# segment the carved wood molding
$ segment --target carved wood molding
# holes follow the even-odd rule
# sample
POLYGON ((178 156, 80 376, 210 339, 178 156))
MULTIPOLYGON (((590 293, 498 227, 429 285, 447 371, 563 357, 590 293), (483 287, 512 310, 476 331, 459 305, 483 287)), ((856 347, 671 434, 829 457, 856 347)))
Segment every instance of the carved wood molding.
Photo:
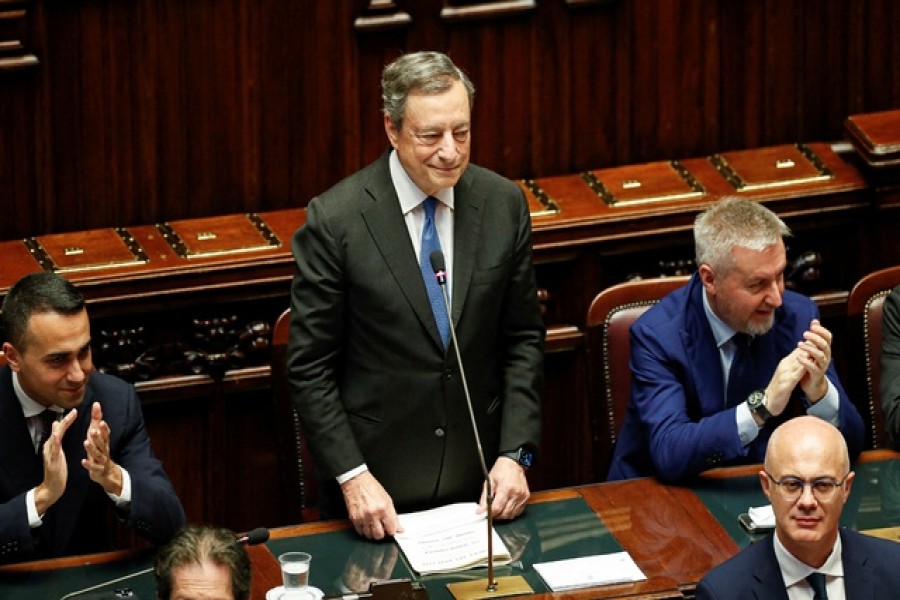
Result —
POLYGON ((443 20, 450 21, 472 20, 477 19, 502 17, 514 15, 535 9, 537 5, 536 0, 497 0, 489 2, 452 2, 452 6, 445 6, 441 11, 440 15, 443 20))
POLYGON ((39 64, 38 58, 28 50, 23 40, 26 36, 28 14, 27 5, 31 3, 27 1, 0 0, 0 73, 33 68, 39 64))

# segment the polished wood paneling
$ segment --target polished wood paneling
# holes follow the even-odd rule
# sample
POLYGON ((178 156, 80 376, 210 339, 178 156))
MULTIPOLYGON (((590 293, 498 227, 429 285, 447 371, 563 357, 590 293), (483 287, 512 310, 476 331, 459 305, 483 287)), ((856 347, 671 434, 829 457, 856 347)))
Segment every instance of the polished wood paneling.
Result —
POLYGON ((839 139, 845 115, 888 109, 900 105, 900 10, 890 0, 799 2, 772 0, 721 2, 717 0, 449 2, 442 0, 367 2, 161 0, 55 2, 51 0, 4 0, 0 37, 17 63, 31 55, 29 68, 0 69, 0 196, 15 206, 15 218, 0 221, 0 239, 299 206, 381 153, 386 145, 380 113, 379 75, 383 66, 401 52, 427 48, 446 51, 472 76, 477 88, 473 143, 473 159, 511 178, 541 177, 626 164, 799 141, 839 139))

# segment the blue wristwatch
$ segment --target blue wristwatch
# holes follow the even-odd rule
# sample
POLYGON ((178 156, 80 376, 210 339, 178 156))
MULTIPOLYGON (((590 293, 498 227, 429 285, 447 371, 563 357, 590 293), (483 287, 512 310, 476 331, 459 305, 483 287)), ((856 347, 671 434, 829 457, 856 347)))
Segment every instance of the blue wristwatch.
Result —
POLYGON ((529 450, 521 446, 519 449, 513 452, 505 452, 501 453, 501 456, 509 458, 513 460, 524 468, 527 469, 531 467, 533 462, 533 453, 529 450))

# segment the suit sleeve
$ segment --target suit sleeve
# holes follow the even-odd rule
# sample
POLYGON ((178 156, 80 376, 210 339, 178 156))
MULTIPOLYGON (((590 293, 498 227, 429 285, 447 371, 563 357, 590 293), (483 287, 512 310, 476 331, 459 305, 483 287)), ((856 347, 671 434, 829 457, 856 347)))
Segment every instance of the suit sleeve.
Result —
POLYGON ((882 331, 883 335, 881 358, 880 395, 884 419, 884 427, 893 446, 900 447, 900 285, 885 298, 883 309, 882 331))
POLYGON ((544 367, 543 362, 545 327, 540 312, 532 255, 532 241, 530 216, 524 195, 518 190, 518 229, 514 249, 513 266, 506 296, 502 333, 505 344, 504 381, 504 403, 500 442, 500 451, 513 451, 522 446, 530 447, 535 453, 539 448, 541 417, 541 401, 544 367))
POLYGON ((287 360, 288 375, 293 402, 299 414, 318 468, 328 477, 334 477, 364 463, 364 458, 357 444, 340 397, 337 372, 345 323, 344 319, 345 293, 343 262, 339 245, 328 226, 324 204, 314 198, 308 206, 306 223, 294 235, 292 249, 296 264, 291 293, 291 321, 287 360))
MULTIPOLYGON (((116 511, 128 527, 134 528, 140 535, 157 544, 168 542, 179 528, 185 524, 186 518, 182 505, 161 463, 153 453, 141 411, 140 404, 133 386, 127 385, 128 395, 126 399, 116 398, 116 403, 124 406, 126 411, 121 425, 111 422, 111 450, 113 459, 130 474, 132 485, 132 499, 127 511, 116 511)), ((104 406, 104 417, 108 409, 104 406)))
POLYGON ((17 557, 27 557, 33 553, 35 549, 34 538, 28 521, 25 497, 28 490, 26 490, 0 505, 0 564, 14 561, 20 559, 17 557))
MULTIPOLYGON (((696 414, 702 409, 689 407, 686 385, 687 365, 673 354, 671 347, 674 341, 661 339, 656 329, 642 325, 640 321, 631 328, 632 400, 638 417, 646 430, 649 443, 649 452, 658 476, 664 481, 672 482, 679 481, 723 462, 733 461, 746 456, 747 450, 740 441, 735 418, 735 408, 711 412, 706 416, 696 414)), ((707 369, 721 369, 720 364, 709 364, 707 369)), ((698 392, 693 388, 690 393, 695 397, 698 392)))

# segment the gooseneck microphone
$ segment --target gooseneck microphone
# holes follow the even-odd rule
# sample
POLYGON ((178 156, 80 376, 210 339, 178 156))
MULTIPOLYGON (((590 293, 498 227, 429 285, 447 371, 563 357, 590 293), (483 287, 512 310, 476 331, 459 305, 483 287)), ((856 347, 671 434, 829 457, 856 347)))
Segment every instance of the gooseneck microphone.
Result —
MULTIPOLYGON (((82 589, 71 592, 60 598, 60 600, 67 600, 71 598, 76 598, 84 594, 118 583, 144 575, 153 572, 155 567, 151 567, 116 578, 82 589)), ((246 533, 236 535, 236 541, 241 544, 250 546, 260 544, 268 541, 270 534, 269 529, 262 527, 258 527, 246 533)), ((116 590, 116 595, 111 597, 121 598, 125 599, 130 598, 137 598, 131 590, 128 589, 116 590)))
POLYGON ((434 250, 430 255, 430 263, 442 293, 444 305, 448 320, 452 343, 457 361, 471 423, 486 487, 487 521, 488 532, 487 539, 487 554, 488 580, 486 592, 495 592, 498 586, 493 573, 493 513, 492 509, 493 495, 492 485, 487 467, 468 386, 455 328, 450 309, 450 301, 446 286, 447 281, 445 259, 442 250, 434 250))
POLYGON ((263 527, 259 527, 237 537, 237 541, 242 544, 248 545, 250 546, 265 543, 270 538, 270 533, 268 529, 263 527))

